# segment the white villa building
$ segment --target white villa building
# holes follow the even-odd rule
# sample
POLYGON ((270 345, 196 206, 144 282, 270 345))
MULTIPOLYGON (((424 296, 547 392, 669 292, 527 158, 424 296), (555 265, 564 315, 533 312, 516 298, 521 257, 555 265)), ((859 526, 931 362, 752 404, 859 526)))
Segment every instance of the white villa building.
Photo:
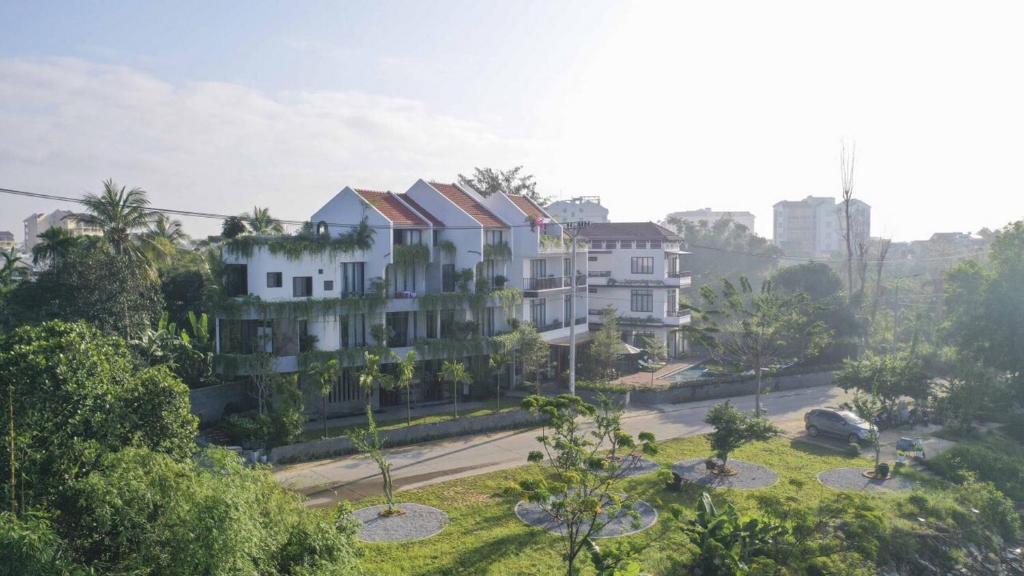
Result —
MULTIPOLYGON (((240 237, 225 244, 223 277, 230 304, 216 314, 216 348, 221 372, 251 373, 254 358, 269 359, 277 373, 297 373, 319 357, 339 357, 344 373, 327 398, 330 414, 360 411, 365 398, 357 383, 365 350, 381 354, 385 371, 394 369, 396 359, 413 350, 422 363, 412 387, 417 403, 450 399, 450 386, 438 381, 437 374, 444 359, 465 359, 471 371, 487 371, 487 354, 510 344, 501 338, 521 322, 532 322, 551 348, 551 367, 560 375, 567 367, 568 338, 573 319, 568 313, 570 300, 576 295, 577 333, 587 333, 587 249, 579 247, 577 269, 573 271, 561 227, 541 208, 527 198, 496 193, 485 198, 462 186, 419 180, 402 194, 345 187, 309 219, 317 233, 304 236, 240 237)), ((373 401, 377 407, 405 402, 404 392, 375 390, 373 401)))
POLYGON ((97 226, 86 221, 81 215, 65 210, 56 210, 48 214, 40 213, 32 214, 23 221, 24 227, 24 238, 23 243, 24 251, 30 254, 34 246, 39 242, 38 235, 53 227, 61 227, 73 236, 102 236, 102 230, 97 226))
POLYGON ((681 238, 669 230, 653 222, 597 223, 583 229, 581 235, 589 242, 589 319, 592 326, 601 324, 603 310, 610 306, 617 314, 623 341, 636 347, 640 342, 639 335, 652 335, 664 342, 670 358, 681 356, 687 351, 686 340, 679 330, 690 322, 690 313, 679 310, 680 291, 690 286, 690 273, 684 270, 683 260, 687 252, 680 250, 681 238))

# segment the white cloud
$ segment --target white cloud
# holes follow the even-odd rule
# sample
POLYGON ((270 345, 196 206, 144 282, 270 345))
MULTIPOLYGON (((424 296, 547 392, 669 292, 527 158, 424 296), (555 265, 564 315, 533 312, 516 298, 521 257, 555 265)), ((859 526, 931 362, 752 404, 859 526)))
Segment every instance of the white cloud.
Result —
MULTIPOLYGON (((155 206, 238 214, 255 204, 269 206, 280 218, 306 218, 343 185, 356 185, 402 191, 418 177, 449 179, 476 166, 537 165, 548 144, 504 137, 483 124, 434 113, 418 101, 351 92, 291 92, 270 94, 235 84, 207 82, 173 85, 141 71, 71 59, 0 59, 0 186, 66 195, 96 190, 104 178, 147 189, 155 206)), ((30 213, 57 207, 38 201, 0 197, 0 229, 11 229, 20 237, 20 221, 30 213)), ((197 220, 186 225, 197 234, 214 232, 216 225, 197 220)))

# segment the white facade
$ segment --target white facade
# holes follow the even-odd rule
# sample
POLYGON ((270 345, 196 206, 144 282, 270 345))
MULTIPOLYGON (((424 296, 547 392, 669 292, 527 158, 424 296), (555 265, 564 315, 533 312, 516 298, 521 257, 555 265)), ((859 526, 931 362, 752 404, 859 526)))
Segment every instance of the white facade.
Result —
POLYGON ((681 311, 679 305, 682 290, 691 286, 690 273, 684 269, 686 252, 680 250, 680 237, 662 227, 649 222, 645 223, 612 223, 586 228, 583 232, 589 243, 589 317, 592 324, 599 325, 605 308, 611 307, 616 313, 624 342, 633 345, 639 344, 641 335, 653 335, 664 342, 670 358, 678 357, 686 353, 686 342, 679 330, 690 322, 689 313, 681 311))
POLYGON ((23 245, 26 253, 30 253, 33 247, 39 242, 38 235, 53 227, 63 228, 73 236, 102 236, 102 230, 96 226, 85 222, 73 212, 65 210, 56 210, 48 214, 39 213, 31 215, 24 220, 24 240, 23 245))
MULTIPOLYGON (((842 202, 837 203, 834 198, 809 196, 802 201, 785 201, 774 204, 773 233, 773 241, 787 256, 824 257, 845 253, 846 247, 844 236, 845 224, 845 210, 842 202)), ((867 246, 870 240, 870 206, 854 198, 851 202, 851 222, 853 230, 851 241, 855 251, 859 245, 867 246)))
POLYGON ((9 231, 0 231, 0 251, 7 251, 13 248, 17 247, 17 243, 13 234, 9 231))
POLYGON ((585 221, 603 223, 608 222, 608 209, 602 206, 600 202, 600 197, 594 196, 582 196, 554 202, 545 207, 545 211, 558 222, 564 222, 585 221))
MULTIPOLYGON (((402 194, 345 188, 311 216, 311 222, 335 238, 348 234, 363 221, 374 231, 372 245, 363 251, 310 253, 290 258, 258 243, 250 254, 225 252, 224 258, 235 294, 262 302, 296 303, 277 307, 285 312, 277 316, 274 306, 248 308, 240 317, 217 317, 217 354, 235 356, 260 351, 272 353, 277 372, 301 371, 303 354, 313 351, 338 353, 343 365, 351 367, 329 398, 332 412, 343 412, 362 405, 355 378, 365 348, 383 345, 400 357, 415 349, 419 360, 431 362, 462 355, 481 355, 481 348, 468 345, 511 331, 515 324, 537 318, 541 337, 556 348, 570 332, 563 305, 573 292, 570 281, 563 281, 564 259, 569 253, 557 224, 532 227, 526 223, 529 216, 549 217, 535 204, 497 194, 484 198, 467 189, 419 180, 402 194), (551 273, 538 280, 531 276, 536 259, 550 262, 551 273), (427 254, 426 261, 395 258, 400 253, 427 254)), ((577 300, 578 334, 587 332, 586 249, 581 248, 577 300)), ((436 382, 437 366, 429 366, 418 379, 418 397, 425 401, 443 399, 448 390, 436 382)), ((384 364, 394 363, 395 357, 383 357, 384 364)), ((388 401, 377 393, 377 403, 388 401)))
POLYGON ((675 219, 692 223, 697 224, 702 221, 706 221, 710 227, 720 220, 728 219, 745 227, 752 235, 755 231, 755 218, 754 214, 744 211, 717 211, 710 208, 705 208, 697 210, 675 212, 668 215, 667 220, 671 220, 675 219))

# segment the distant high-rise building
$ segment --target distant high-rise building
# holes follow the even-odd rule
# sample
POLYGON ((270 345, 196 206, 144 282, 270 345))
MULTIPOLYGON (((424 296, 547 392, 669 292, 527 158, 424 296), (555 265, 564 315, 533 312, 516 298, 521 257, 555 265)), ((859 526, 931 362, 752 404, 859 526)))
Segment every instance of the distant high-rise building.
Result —
POLYGON ((696 224, 702 221, 706 221, 710 226, 720 220, 728 219, 747 228, 749 232, 754 233, 755 215, 746 211, 717 211, 710 208, 704 208, 697 210, 675 212, 668 215, 667 220, 674 220, 687 221, 696 224))
POLYGON ((598 196, 580 196, 554 202, 544 208, 557 222, 587 221, 597 223, 608 223, 608 209, 603 207, 598 196))
MULTIPOLYGON (((831 197, 817 197, 809 196, 803 200, 778 202, 774 206, 773 241, 787 256, 818 257, 826 257, 847 252, 844 236, 846 222, 844 205, 831 197)), ((851 242, 856 252, 858 245, 867 246, 870 241, 870 205, 854 198, 851 202, 851 242)))
POLYGON ((29 253, 38 242, 38 235, 53 227, 63 228, 73 236, 98 236, 103 234, 100 228, 86 221, 81 215, 65 210, 56 210, 49 214, 38 213, 31 215, 24 220, 24 250, 29 253))

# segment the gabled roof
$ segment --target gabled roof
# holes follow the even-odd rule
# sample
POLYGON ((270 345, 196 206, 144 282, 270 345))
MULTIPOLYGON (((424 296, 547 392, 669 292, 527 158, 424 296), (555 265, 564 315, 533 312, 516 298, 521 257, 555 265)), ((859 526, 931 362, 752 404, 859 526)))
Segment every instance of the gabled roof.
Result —
POLYGON ((678 242, 682 240, 677 234, 666 228, 652 222, 616 222, 614 223, 592 223, 581 230, 580 235, 588 240, 656 240, 678 242))
POLYGON ((467 213, 483 226, 487 228, 508 228, 507 224, 501 220, 480 203, 458 187, 452 184, 446 184, 434 182, 429 182, 430 186, 446 197, 450 201, 467 213))
POLYGON ((443 227, 446 225, 434 215, 425 209, 410 196, 406 193, 398 193, 397 196, 414 210, 426 218, 436 227, 443 227))
POLYGON ((383 214, 389 220, 394 224, 400 226, 428 226, 427 222, 420 217, 394 194, 390 192, 354 189, 360 196, 383 214))
POLYGON ((507 197, 522 211, 526 213, 531 219, 545 219, 550 217, 528 197, 519 195, 508 195, 507 197))

